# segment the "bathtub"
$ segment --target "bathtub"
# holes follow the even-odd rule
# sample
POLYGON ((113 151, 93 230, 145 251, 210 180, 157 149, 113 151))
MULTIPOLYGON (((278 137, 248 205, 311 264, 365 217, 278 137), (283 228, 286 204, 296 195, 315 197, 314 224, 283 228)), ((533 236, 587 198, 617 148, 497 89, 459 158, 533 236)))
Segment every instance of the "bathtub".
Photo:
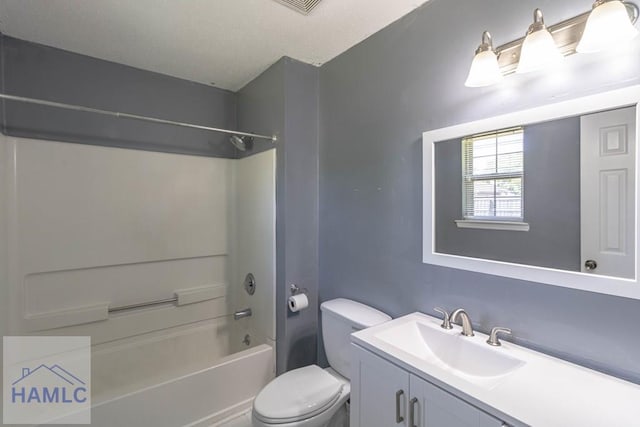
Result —
POLYGON ((250 408, 253 398, 274 376, 273 368, 274 362, 273 350, 271 346, 263 344, 221 359, 213 366, 134 392, 100 403, 92 408, 92 426, 102 427, 125 426, 146 427, 209 426, 234 414, 250 408))
MULTIPOLYGON (((97 427, 207 427, 250 408, 254 397, 274 376, 274 352, 271 346, 263 344, 220 359, 212 366, 98 403, 92 407, 91 425, 97 427)), ((59 419, 55 423, 64 425, 64 420, 59 419)))

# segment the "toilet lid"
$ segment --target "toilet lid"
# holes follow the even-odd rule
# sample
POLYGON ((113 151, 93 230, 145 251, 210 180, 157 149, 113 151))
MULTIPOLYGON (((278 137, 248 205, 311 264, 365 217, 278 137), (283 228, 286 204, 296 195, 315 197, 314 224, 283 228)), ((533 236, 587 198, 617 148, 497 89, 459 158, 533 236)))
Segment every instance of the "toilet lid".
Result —
POLYGON ((296 421, 316 415, 332 404, 339 398, 343 385, 339 380, 315 364, 288 372, 271 381, 257 396, 254 401, 254 414, 265 422, 276 421, 280 423, 296 421))

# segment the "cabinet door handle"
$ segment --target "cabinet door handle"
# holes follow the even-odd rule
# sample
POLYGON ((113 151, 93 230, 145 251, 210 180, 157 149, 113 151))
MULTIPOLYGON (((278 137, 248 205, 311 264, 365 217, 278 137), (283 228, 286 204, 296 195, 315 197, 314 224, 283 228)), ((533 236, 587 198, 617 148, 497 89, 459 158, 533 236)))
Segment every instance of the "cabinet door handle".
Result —
POLYGON ((409 427, 417 427, 415 424, 415 406, 418 401, 418 398, 413 397, 410 401, 409 408, 410 409, 409 416, 409 427))
POLYGON ((400 402, 401 396, 405 395, 403 390, 398 390, 395 395, 395 401, 396 419, 396 423, 399 424, 403 422, 404 421, 404 417, 400 414, 401 410, 401 404, 400 402))

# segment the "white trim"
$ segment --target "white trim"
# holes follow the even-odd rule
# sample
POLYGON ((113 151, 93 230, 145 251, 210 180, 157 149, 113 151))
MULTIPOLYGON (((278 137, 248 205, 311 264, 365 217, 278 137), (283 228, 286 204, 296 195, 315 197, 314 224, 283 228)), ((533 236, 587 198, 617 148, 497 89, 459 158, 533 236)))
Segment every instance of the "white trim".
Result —
MULTIPOLYGON (((635 105, 637 121, 640 125, 640 84, 620 89, 502 115, 425 132, 423 136, 423 262, 431 264, 565 287, 631 298, 640 299, 640 286, 637 279, 637 273, 639 262, 638 242, 640 237, 638 223, 638 209, 636 208, 634 223, 635 227, 636 279, 627 279, 595 275, 588 273, 564 271, 555 269, 437 253, 435 249, 434 199, 435 195, 433 173, 434 165, 433 146, 434 142, 449 140, 454 138, 518 125, 538 123, 558 118, 574 116, 627 106, 635 105)), ((638 206, 638 160, 636 156, 636 189, 635 202, 638 206)), ((636 131, 636 147, 640 133, 636 131)))
POLYGON ((468 220, 454 220, 458 228, 476 229, 495 230, 521 231, 528 232, 530 228, 529 224, 524 222, 508 221, 480 220, 466 219, 468 220))

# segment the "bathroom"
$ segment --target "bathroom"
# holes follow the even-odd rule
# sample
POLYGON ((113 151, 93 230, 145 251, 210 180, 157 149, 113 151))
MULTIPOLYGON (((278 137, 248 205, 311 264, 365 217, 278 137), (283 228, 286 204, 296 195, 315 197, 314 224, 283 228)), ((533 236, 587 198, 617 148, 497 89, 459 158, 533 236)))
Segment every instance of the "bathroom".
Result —
MULTIPOLYGON (((552 137, 543 150, 520 150, 525 164, 522 221, 507 224, 520 230, 462 228, 469 223, 442 215, 462 207, 460 143, 454 157, 442 160, 446 141, 478 138, 488 132, 523 126, 525 142, 531 133, 550 135, 542 124, 563 125, 563 134, 580 133, 583 116, 629 108, 637 126, 640 79, 640 36, 595 53, 574 53, 582 28, 565 29, 555 24, 586 20, 594 4, 583 0, 408 0, 234 1, 0 0, 2 129, 0 151, 0 330, 3 336, 3 420, 5 425, 90 424, 98 426, 385 426, 640 426, 640 367, 640 285, 637 278, 637 172, 631 169, 620 239, 630 248, 631 264, 625 273, 604 273, 603 259, 581 256, 581 222, 599 209, 580 209, 581 152, 575 146, 570 161, 549 153, 552 137), (15 355, 21 337, 45 339, 82 337, 89 364, 61 365, 90 385, 91 399, 62 415, 44 411, 42 402, 14 405, 9 388, 36 369, 15 355), (539 8, 555 40, 565 36, 562 63, 527 73, 517 73, 515 56, 500 53, 501 80, 479 87, 466 87, 475 51, 508 50, 510 42, 522 41, 539 8), (300 397, 328 385, 337 391, 320 403, 300 397), (539 209, 562 224, 540 235, 539 209), (469 354, 478 371, 468 376, 463 366, 446 365, 469 354), (551 162, 574 172, 571 179, 552 177, 551 162), (335 359, 334 333, 342 332, 346 350, 335 359), (511 330, 494 336, 497 347, 485 344, 494 326, 511 330), (432 347, 439 342, 461 346, 450 354, 432 347), (486 370, 505 367, 509 372, 481 377, 486 370), (551 200, 536 205, 533 194, 545 193, 551 200), (600 268, 584 271, 583 264, 594 259, 600 268), (434 352, 447 361, 427 363, 434 352), (513 248, 527 248, 519 260, 513 248), (465 242, 460 234, 480 236, 465 242), (446 317, 454 326, 440 329, 446 317), (573 244, 573 253, 557 251, 573 244), (402 371, 386 375, 386 366, 402 371)), ((629 125, 629 153, 636 154, 637 130, 629 125)), ((612 1, 630 14, 638 8, 612 1)))

